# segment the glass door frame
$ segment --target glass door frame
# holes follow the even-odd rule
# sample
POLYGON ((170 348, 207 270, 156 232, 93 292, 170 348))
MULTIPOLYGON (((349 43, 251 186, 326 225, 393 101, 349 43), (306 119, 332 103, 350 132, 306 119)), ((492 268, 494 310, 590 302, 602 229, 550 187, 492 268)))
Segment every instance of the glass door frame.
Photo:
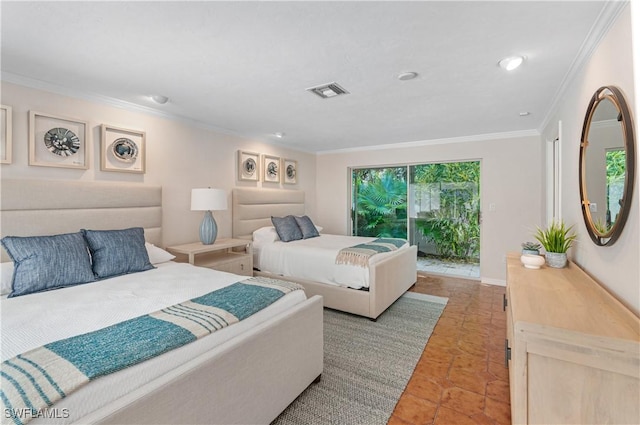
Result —
MULTIPOLYGON (((442 160, 436 160, 428 162, 421 161, 419 162, 399 164, 371 165, 348 166, 348 173, 349 188, 348 193, 349 198, 348 205, 348 212, 349 216, 348 229, 349 234, 353 236, 355 222, 354 221, 353 213, 355 206, 355 189, 353 183, 353 174, 354 170, 365 169, 402 168, 406 167, 407 179, 406 178, 407 190, 407 203, 409 202, 410 190, 410 167, 420 165, 466 162, 478 162, 479 166, 479 172, 478 193, 479 199, 478 214, 479 230, 480 232, 478 244, 480 264, 483 244, 483 210, 482 205, 483 194, 482 181, 484 181, 483 174, 483 162, 482 158, 460 158, 462 159, 442 160)), ((410 240, 409 236, 410 226, 410 209, 407 205, 406 225, 407 231, 407 240, 410 240)))

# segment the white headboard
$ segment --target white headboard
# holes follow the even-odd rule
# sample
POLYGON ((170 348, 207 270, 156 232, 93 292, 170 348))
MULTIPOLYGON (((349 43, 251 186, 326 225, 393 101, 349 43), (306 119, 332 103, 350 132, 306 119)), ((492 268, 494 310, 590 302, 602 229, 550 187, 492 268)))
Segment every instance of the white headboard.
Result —
MULTIPOLYGON (((1 183, 0 226, 0 237, 9 236, 37 236, 76 232, 82 229, 107 230, 142 226, 145 230, 145 238, 149 243, 162 244, 162 187, 137 184, 91 182, 58 180, 17 180, 3 179, 1 183)), ((2 261, 8 261, 6 253, 2 251, 2 261)))
POLYGON ((290 214, 300 216, 305 214, 305 197, 303 191, 295 190, 262 189, 252 188, 237 188, 233 190, 233 237, 243 239, 251 239, 253 231, 263 227, 272 225, 271 216, 285 216, 290 214))

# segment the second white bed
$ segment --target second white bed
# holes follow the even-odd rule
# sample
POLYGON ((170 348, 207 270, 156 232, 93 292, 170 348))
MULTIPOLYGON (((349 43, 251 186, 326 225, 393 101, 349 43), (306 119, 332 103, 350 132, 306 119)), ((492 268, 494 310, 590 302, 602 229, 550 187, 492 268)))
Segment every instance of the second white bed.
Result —
MULTIPOLYGON (((364 243, 368 243, 376 239, 371 237, 360 237, 322 234, 318 237, 287 242, 278 241, 270 242, 254 241, 254 267, 262 271, 281 276, 295 276, 301 279, 311 280, 331 285, 347 287, 354 289, 368 289, 370 285, 369 279, 370 275, 368 267, 344 264, 336 264, 336 257, 341 249, 364 243)), ((373 255, 369 260, 369 266, 374 266, 376 262, 383 261, 396 251, 373 255)), ((410 245, 406 243, 399 250, 407 249, 410 245)))

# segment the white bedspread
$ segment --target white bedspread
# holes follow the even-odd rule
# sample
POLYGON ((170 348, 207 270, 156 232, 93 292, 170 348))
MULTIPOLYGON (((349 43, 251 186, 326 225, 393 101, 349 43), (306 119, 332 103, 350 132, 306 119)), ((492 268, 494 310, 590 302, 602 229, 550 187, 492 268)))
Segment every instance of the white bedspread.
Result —
MULTIPOLYGON (((13 298, 0 300, 2 340, 2 361, 29 350, 48 343, 101 328, 182 302, 245 279, 246 277, 178 263, 169 262, 157 265, 157 269, 118 277, 93 283, 13 298)), ((137 365, 93 381, 82 389, 68 396, 53 407, 69 410, 69 418, 47 419, 46 423, 70 423, 170 371, 187 360, 194 358, 306 299, 304 291, 295 291, 286 295, 267 308, 242 321, 196 341, 137 365)), ((31 424, 41 423, 41 419, 35 419, 31 424)))
MULTIPOLYGON (((369 243, 377 238, 321 234, 321 236, 307 239, 288 242, 254 243, 254 251, 258 260, 254 265, 262 271, 284 276, 294 277, 322 283, 359 289, 369 287, 369 269, 353 265, 335 264, 337 254, 341 249, 363 243, 369 243)), ((383 260, 398 251, 373 255, 369 261, 370 265, 383 260)), ((398 249, 405 249, 409 247, 408 243, 398 249)))

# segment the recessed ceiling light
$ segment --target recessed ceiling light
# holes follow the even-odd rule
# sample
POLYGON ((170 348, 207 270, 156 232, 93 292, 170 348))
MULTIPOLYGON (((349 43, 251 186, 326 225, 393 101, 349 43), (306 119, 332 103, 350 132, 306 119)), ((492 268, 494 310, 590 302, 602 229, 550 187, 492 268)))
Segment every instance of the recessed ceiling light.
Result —
POLYGON ((399 74, 397 78, 400 80, 404 81, 413 79, 417 77, 418 75, 418 73, 414 72, 404 72, 400 74, 399 74))
POLYGON ((273 133, 275 134, 273 135, 277 138, 283 138, 285 134, 286 133, 280 132, 273 133))
POLYGON ((503 59, 499 61, 499 66, 504 69, 508 71, 511 71, 517 68, 522 64, 524 60, 524 56, 511 56, 513 57, 508 57, 503 59))
POLYGON ((165 96, 161 95, 152 95, 151 98, 153 101, 159 104, 165 104, 168 102, 169 98, 165 96))
POLYGON ((526 111, 525 112, 521 112, 520 111, 519 116, 524 117, 530 115, 530 112, 526 111))

